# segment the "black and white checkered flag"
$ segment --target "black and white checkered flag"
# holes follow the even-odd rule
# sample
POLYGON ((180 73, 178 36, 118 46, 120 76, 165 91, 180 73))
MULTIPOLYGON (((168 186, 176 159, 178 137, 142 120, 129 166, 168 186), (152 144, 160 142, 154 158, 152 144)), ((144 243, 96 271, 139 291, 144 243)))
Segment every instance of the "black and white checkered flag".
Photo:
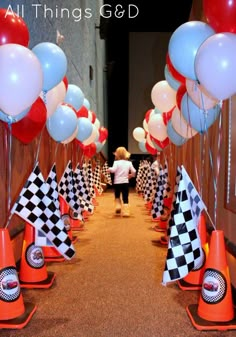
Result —
POLYGON ((85 211, 88 211, 89 213, 93 213, 94 209, 94 205, 92 204, 92 200, 90 196, 88 188, 84 178, 83 173, 81 169, 79 164, 78 164, 74 172, 74 177, 76 192, 80 200, 80 204, 81 208, 85 211))
POLYGON ((73 245, 70 238, 67 233, 64 223, 61 219, 59 210, 56 207, 54 202, 51 198, 51 194, 49 186, 44 180, 43 176, 37 163, 33 171, 32 171, 11 211, 12 215, 14 213, 18 215, 23 219, 28 222, 38 230, 42 232, 55 247, 66 259, 70 259, 74 256, 75 252, 73 245))
POLYGON ((78 213, 80 220, 83 220, 82 214, 82 210, 80 206, 80 202, 77 194, 74 180, 74 176, 72 168, 72 164, 71 161, 69 161, 60 180, 58 190, 59 190, 59 194, 64 198, 69 205, 72 210, 78 213))
POLYGON ((109 169, 108 163, 106 160, 102 167, 102 174, 104 175, 105 179, 105 183, 109 184, 107 185, 112 185, 112 180, 110 172, 108 172, 108 167, 109 169))
MULTIPOLYGON (((46 183, 48 184, 49 188, 48 196, 51 198, 55 205, 56 209, 60 211, 60 204, 59 200, 58 187, 56 169, 56 165, 55 162, 52 166, 52 167, 47 178, 46 183)), ((48 247, 49 246, 53 246, 52 244, 44 234, 44 233, 39 230, 35 230, 35 244, 39 246, 44 246, 48 247)))
POLYGON ((162 284, 166 286, 166 283, 175 281, 184 278, 191 270, 195 269, 203 264, 204 255, 202 251, 201 242, 198 231, 197 226, 200 215, 205 206, 197 191, 183 166, 181 168, 182 176, 179 183, 175 206, 172 226, 170 228, 170 233, 168 245, 167 256, 163 276, 162 284))
POLYGON ((97 190, 100 196, 102 194, 103 190, 101 184, 101 171, 100 162, 98 161, 97 160, 95 168, 93 172, 93 179, 95 187, 97 190))
POLYGON ((156 191, 154 197, 154 199, 152 205, 151 214, 153 219, 154 219, 161 216, 163 214, 164 206, 164 198, 163 194, 164 188, 164 171, 162 167, 162 165, 160 165, 159 168, 159 175, 158 175, 156 191))

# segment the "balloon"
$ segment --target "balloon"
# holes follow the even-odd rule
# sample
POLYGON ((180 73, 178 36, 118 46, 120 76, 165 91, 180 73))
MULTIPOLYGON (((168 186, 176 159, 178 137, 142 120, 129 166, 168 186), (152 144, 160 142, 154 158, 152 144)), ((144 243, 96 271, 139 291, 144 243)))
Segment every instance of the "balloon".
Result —
POLYGON ((169 145, 169 140, 168 136, 162 141, 159 140, 154 138, 153 136, 150 136, 152 143, 157 150, 160 151, 169 145))
POLYGON ((88 117, 91 122, 94 123, 96 119, 96 113, 94 111, 90 110, 89 109, 88 117))
POLYGON ((188 79, 186 79, 186 87, 188 94, 191 98, 194 103, 200 108, 204 110, 207 110, 215 106, 219 101, 208 94, 202 86, 195 81, 188 79))
POLYGON ((236 76, 232 75, 236 73, 236 61, 235 57, 236 53, 236 35, 232 33, 219 33, 210 37, 202 44, 198 50, 195 61, 195 69, 198 80, 209 94, 219 100, 227 99, 236 93, 236 76))
POLYGON ((84 117, 88 118, 88 110, 83 104, 80 109, 77 110, 77 114, 76 112, 78 118, 80 117, 84 117))
POLYGON ((164 73, 165 79, 169 85, 173 90, 177 91, 178 89, 181 84, 181 82, 180 82, 175 79, 174 78, 170 73, 168 69, 167 64, 164 69, 164 73))
POLYGON ((133 131, 133 136, 135 140, 140 142, 141 141, 145 139, 145 136, 146 134, 144 129, 140 127, 136 127, 133 131))
POLYGON ((66 76, 64 76, 63 80, 62 80, 65 86, 66 90, 68 89, 68 83, 69 85, 68 80, 66 76))
POLYGON ((93 125, 89 119, 84 117, 81 117, 77 119, 78 128, 78 132, 76 137, 80 142, 84 142, 83 141, 91 136, 93 129, 93 125))
POLYGON ((23 46, 28 47, 29 41, 29 33, 28 28, 26 24, 22 18, 12 11, 7 9, 1 8, 0 9, 0 45, 8 44, 12 43, 14 44, 18 44, 23 46))
POLYGON ((186 86, 185 84, 182 84, 177 91, 176 96, 176 103, 179 110, 181 109, 181 101, 183 96, 186 92, 187 91, 186 86))
POLYGON ((104 145, 104 144, 98 141, 95 142, 96 148, 96 153, 99 153, 102 149, 104 145))
POLYGON ((148 152, 145 145, 146 143, 146 142, 144 139, 142 142, 141 140, 138 144, 138 146, 141 152, 147 153, 148 152))
POLYGON ((96 118, 94 124, 97 128, 98 130, 100 127, 100 122, 98 118, 96 118))
POLYGON ((31 142, 43 129, 45 125, 47 116, 46 109, 46 107, 43 101, 39 96, 34 103, 33 103, 25 117, 23 118, 19 121, 11 125, 11 132, 13 136, 20 140, 22 143, 27 144, 31 142))
POLYGON ((68 103, 74 107, 76 111, 80 109, 82 107, 84 100, 84 94, 81 89, 77 86, 73 84, 69 84, 67 90, 66 95, 64 101, 66 103, 68 103))
POLYGON ((8 124, 10 124, 15 123, 19 121, 26 116, 29 111, 31 107, 29 107, 19 114, 15 116, 11 116, 4 113, 5 112, 0 111, 0 120, 8 124))
POLYGON ((235 1, 219 0, 216 1, 212 0, 203 0, 203 11, 206 19, 209 24, 210 25, 215 29, 216 33, 225 32, 227 32, 236 33, 236 3, 235 1))
POLYGON ((151 99, 154 106, 158 108, 161 112, 168 111, 175 105, 176 93, 176 91, 171 88, 166 80, 162 80, 164 81, 160 81, 155 84, 151 91, 151 99))
POLYGON ((92 124, 92 132, 90 136, 84 140, 83 141, 82 143, 85 145, 88 145, 94 142, 98 141, 99 137, 99 132, 96 126, 94 125, 96 124, 92 124))
POLYGON ((108 130, 103 126, 99 128, 99 137, 98 141, 102 143, 103 141, 107 139, 108 135, 108 130))
POLYGON ((47 130, 49 134, 54 140, 58 142, 62 142, 66 140, 73 135, 77 127, 77 118, 76 114, 73 109, 68 106, 60 104, 57 108, 55 112, 48 118, 46 124, 47 130))
POLYGON ((92 144, 83 147, 83 152, 84 156, 89 157, 87 158, 92 158, 96 153, 97 148, 96 147, 95 143, 90 143, 92 144))
POLYGON ((171 121, 173 127, 176 132, 183 137, 189 139, 187 138, 191 138, 197 134, 197 131, 191 127, 189 123, 187 122, 178 108, 176 107, 173 111, 171 121))
POLYGON ((149 109, 145 114, 145 121, 148 123, 150 117, 153 112, 154 114, 154 109, 149 109))
POLYGON ((171 62, 176 70, 185 77, 195 80, 197 79, 195 72, 194 64, 196 55, 199 47, 208 37, 212 36, 215 32, 213 28, 206 23, 199 21, 190 21, 181 25, 175 30, 171 36, 168 47, 168 52, 171 62))
POLYGON ((198 131, 198 132, 203 133, 212 125, 219 115, 220 111, 220 107, 218 104, 211 108, 212 109, 204 110, 200 109, 192 100, 187 93, 183 96, 183 98, 181 104, 181 110, 182 114, 185 119, 189 124, 193 128, 198 131))
POLYGON ((77 134, 78 130, 78 125, 75 130, 72 134, 71 136, 70 136, 65 140, 60 143, 64 144, 67 144, 73 141, 75 138, 77 134))
POLYGON ((38 97, 42 89, 43 77, 42 69, 39 61, 32 51, 25 47, 17 44, 6 44, 1 46, 0 47, 0 109, 5 113, 11 116, 15 116, 33 104, 38 97))
POLYGON ((187 140, 187 139, 178 134, 175 130, 172 125, 172 123, 170 120, 167 124, 167 133, 169 138, 171 142, 177 146, 180 146, 184 144, 187 140))
POLYGON ((162 115, 163 121, 166 126, 168 122, 170 119, 171 119, 173 110, 174 110, 175 106, 171 109, 171 110, 167 112, 163 112, 162 115))
POLYGON ((158 114, 153 114, 149 120, 148 125, 148 129, 151 136, 160 141, 163 141, 167 136, 166 126, 164 123, 162 115, 157 113, 158 114))
POLYGON ((186 78, 179 73, 173 66, 170 59, 169 55, 167 52, 166 59, 166 65, 169 72, 175 80, 181 83, 181 84, 185 84, 185 82, 186 78))
POLYGON ((67 60, 66 56, 61 48, 57 45, 53 43, 49 42, 43 42, 38 44, 32 48, 32 52, 36 55, 40 62, 43 70, 43 91, 47 91, 51 89, 61 82, 66 74, 67 68, 67 60))
POLYGON ((59 104, 61 104, 64 100, 66 93, 66 89, 63 81, 60 82, 60 83, 48 91, 46 93, 45 91, 41 92, 40 96, 44 101, 46 105, 47 111, 47 118, 51 116, 55 111, 59 104))
POLYGON ((89 101, 85 98, 84 97, 83 105, 88 109, 86 110, 90 110, 90 105, 89 101))
POLYGON ((151 144, 146 141, 145 145, 147 152, 148 152, 153 155, 156 155, 157 153, 157 149, 154 147, 150 145, 151 144))

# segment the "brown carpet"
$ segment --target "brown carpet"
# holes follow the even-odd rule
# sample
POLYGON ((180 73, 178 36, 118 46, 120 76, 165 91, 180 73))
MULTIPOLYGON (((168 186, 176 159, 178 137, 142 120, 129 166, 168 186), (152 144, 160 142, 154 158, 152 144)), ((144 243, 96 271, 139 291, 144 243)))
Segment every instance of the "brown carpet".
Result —
POLYGON ((4 329, 0 330, 0 337, 136 337, 152 337, 156 336, 165 337, 198 337, 203 336, 218 337, 223 336, 232 337, 236 335, 236 331, 200 331, 194 328, 186 312, 186 306, 198 303, 198 291, 182 291, 175 282, 165 287, 161 284, 166 255, 166 247, 161 245, 157 241, 164 234, 155 232, 152 228, 153 224, 150 216, 145 208, 143 199, 134 192, 130 192, 131 215, 129 219, 114 215, 113 195, 110 189, 97 198, 99 203, 94 213, 85 224, 85 231, 73 232, 79 239, 75 245, 76 249, 76 257, 69 261, 47 264, 47 270, 56 273, 55 281, 50 289, 22 289, 23 299, 37 305, 37 310, 32 318, 25 328, 18 330, 4 329))

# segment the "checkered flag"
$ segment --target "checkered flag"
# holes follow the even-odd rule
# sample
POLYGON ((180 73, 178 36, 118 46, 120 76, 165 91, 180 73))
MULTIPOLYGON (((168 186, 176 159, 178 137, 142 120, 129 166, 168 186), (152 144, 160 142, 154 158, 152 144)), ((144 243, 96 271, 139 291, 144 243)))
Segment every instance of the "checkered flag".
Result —
POLYGON ((141 161, 140 162, 137 174, 136 181, 136 189, 137 193, 142 193, 144 192, 144 188, 146 181, 147 177, 147 173, 149 169, 150 166, 149 163, 145 160, 141 161))
POLYGON ((102 194, 103 190, 101 184, 101 171, 100 164, 101 163, 97 162, 93 173, 93 180, 95 187, 97 190, 100 196, 102 194))
POLYGON ((80 206, 80 202, 77 194, 75 185, 74 178, 71 161, 69 161, 60 180, 58 190, 59 188, 59 193, 66 201, 69 205, 71 209, 79 214, 80 220, 83 220, 81 207, 80 206))
MULTIPOLYGON (((53 201, 57 210, 60 212, 60 205, 58 191, 58 187, 56 169, 56 164, 54 163, 50 171, 47 179, 46 182, 48 184, 49 188, 48 194, 49 196, 53 201)), ((39 246, 53 246, 52 244, 42 232, 38 230, 35 230, 35 244, 39 246)))
POLYGON ((14 213, 18 215, 38 230, 42 232, 55 247, 66 259, 70 259, 74 256, 75 252, 73 245, 63 222, 60 217, 60 212, 56 207, 54 202, 51 198, 50 186, 45 182, 37 162, 33 171, 32 171, 11 211, 12 215, 14 213))
POLYGON ((103 164, 102 169, 102 174, 103 174, 105 178, 105 182, 109 185, 112 185, 112 181, 110 172, 108 172, 108 168, 109 168, 107 161, 103 164))
POLYGON ((165 161, 164 169, 163 182, 164 186, 163 197, 166 198, 169 196, 171 190, 169 181, 168 164, 166 160, 165 161))
POLYGON ((86 183, 81 169, 79 164, 78 164, 74 172, 74 177, 76 192, 80 200, 80 204, 81 208, 85 211, 88 211, 89 213, 93 213, 94 209, 94 206, 91 199, 88 188, 86 183))
POLYGON ((155 172, 151 166, 152 165, 148 164, 149 166, 147 170, 147 175, 144 188, 143 196, 144 200, 148 202, 153 200, 156 189, 157 179, 155 172))
POLYGON ((94 188, 93 173, 91 161, 88 161, 90 162, 84 163, 83 168, 84 175, 89 191, 91 198, 95 198, 96 197, 94 188))
POLYGON ((159 168, 159 173, 157 181, 157 186, 153 202, 152 207, 151 214, 153 219, 154 219, 161 216, 164 212, 164 199, 163 195, 164 187, 164 171, 162 167, 162 165, 160 165, 159 168))
POLYGON ((166 286, 166 283, 175 281, 183 278, 192 270, 197 268, 203 264, 204 255, 202 251, 201 243, 197 227, 198 221, 201 213, 205 206, 203 202, 183 166, 181 168, 182 175, 178 187, 178 191, 176 196, 176 200, 173 218, 173 224, 170 228, 170 236, 169 238, 167 256, 164 271, 162 284, 166 286))

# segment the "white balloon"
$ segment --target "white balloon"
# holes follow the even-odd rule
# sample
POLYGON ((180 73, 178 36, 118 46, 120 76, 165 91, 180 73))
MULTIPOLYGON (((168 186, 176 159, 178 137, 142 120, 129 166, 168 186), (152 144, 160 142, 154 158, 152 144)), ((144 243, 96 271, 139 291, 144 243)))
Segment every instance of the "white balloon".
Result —
POLYGON ((170 87, 170 86, 166 80, 164 80, 156 83, 152 89, 151 94, 151 99, 154 106, 158 108, 161 112, 167 112, 171 110, 175 105, 176 99, 176 91, 170 87))
POLYGON ((145 138, 145 130, 141 127, 136 127, 133 131, 133 136, 135 140, 139 142, 144 140, 145 138))

